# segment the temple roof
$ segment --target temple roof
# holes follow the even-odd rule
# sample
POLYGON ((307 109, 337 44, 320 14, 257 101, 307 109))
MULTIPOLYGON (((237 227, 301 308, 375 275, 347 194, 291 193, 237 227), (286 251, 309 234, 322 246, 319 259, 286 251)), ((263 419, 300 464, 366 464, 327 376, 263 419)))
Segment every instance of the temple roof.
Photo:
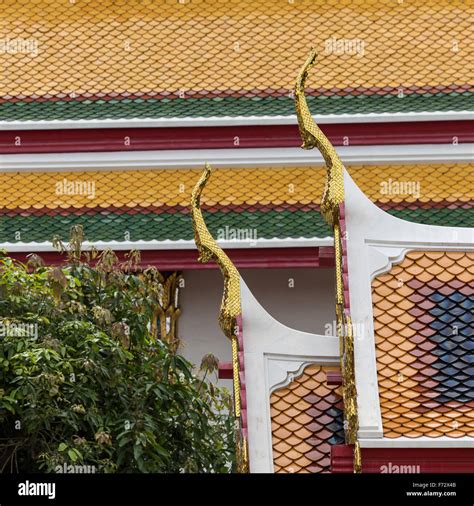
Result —
POLYGON ((272 439, 273 461, 275 472, 305 473, 325 473, 330 472, 330 446, 344 443, 343 407, 341 385, 327 385, 327 373, 338 368, 313 364, 305 368, 303 374, 293 381, 286 387, 272 392, 270 399, 270 409, 272 428, 272 439))
POLYGON ((378 381, 384 436, 388 438, 409 437, 414 438, 425 436, 434 438, 444 436, 455 438, 472 435, 474 427, 474 367, 473 363, 474 337, 474 252, 442 251, 412 251, 406 255, 405 259, 386 273, 378 276, 372 283, 372 296, 374 311, 374 327, 377 356, 378 381))
MULTIPOLYGON (((86 238, 91 241, 163 241, 192 240, 193 236, 189 207, 191 191, 199 176, 201 169, 138 170, 71 172, 24 172, 0 174, 0 243, 49 242, 56 233, 67 240, 72 224, 84 224, 86 238)), ((254 231, 259 239, 324 238, 332 234, 318 211, 325 179, 325 169, 321 167, 277 167, 271 168, 255 168, 215 169, 202 198, 202 206, 209 229, 217 238, 222 231, 236 229, 254 231)), ((382 209, 405 220, 438 225, 474 227, 474 166, 466 164, 356 166, 347 168, 363 192, 382 209)))
POLYGON ((2 5, 0 32, 4 33, 0 62, 0 118, 7 121, 20 120, 258 116, 294 115, 292 92, 294 78, 311 45, 320 52, 320 69, 309 84, 309 101, 315 115, 365 113, 472 111, 474 88, 469 84, 474 68, 472 20, 474 10, 472 2, 449 0, 418 2, 383 0, 301 0, 248 2, 243 0, 101 0, 62 1, 56 0, 6 0, 2 5))

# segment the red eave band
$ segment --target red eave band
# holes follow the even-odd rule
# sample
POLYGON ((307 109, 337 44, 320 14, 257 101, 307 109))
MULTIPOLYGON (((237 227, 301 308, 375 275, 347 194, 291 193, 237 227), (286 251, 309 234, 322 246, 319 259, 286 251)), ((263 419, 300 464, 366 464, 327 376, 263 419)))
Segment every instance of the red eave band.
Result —
MULTIPOLYGON (((72 129, 0 131, 0 154, 33 153, 87 152, 194 149, 231 148, 239 149, 246 148, 298 147, 301 143, 297 125, 263 125, 261 126, 244 126, 141 128, 72 129), (239 137, 239 147, 235 146, 235 137, 239 137)), ((437 121, 415 122, 334 124, 327 124, 320 126, 335 146, 348 145, 425 144, 451 144, 456 137, 458 143, 474 142, 474 121, 461 120, 459 121, 437 121)))
POLYGON ((218 371, 218 378, 221 379, 232 379, 233 377, 233 366, 232 362, 219 362, 218 371))
MULTIPOLYGON (((334 266, 334 252, 332 247, 305 247, 301 248, 272 248, 238 249, 225 249, 227 253, 237 268, 321 268, 334 266)), ((141 255, 141 263, 142 267, 153 266, 162 271, 168 271, 192 269, 216 269, 218 265, 214 262, 203 264, 197 261, 198 254, 196 250, 142 250, 141 255)), ((42 257, 46 264, 58 264, 63 262, 65 257, 55 252, 37 252, 42 257)), ((28 252, 11 253, 10 256, 26 263, 28 252)), ((124 262, 124 251, 115 251, 120 260, 124 262)), ((29 251, 34 252, 34 244, 29 251)))
MULTIPOLYGON (((474 473, 474 448, 425 448, 361 448, 363 473, 399 474, 414 473, 474 473)), ((331 449, 331 473, 353 473, 353 447, 349 445, 333 445, 331 449)))

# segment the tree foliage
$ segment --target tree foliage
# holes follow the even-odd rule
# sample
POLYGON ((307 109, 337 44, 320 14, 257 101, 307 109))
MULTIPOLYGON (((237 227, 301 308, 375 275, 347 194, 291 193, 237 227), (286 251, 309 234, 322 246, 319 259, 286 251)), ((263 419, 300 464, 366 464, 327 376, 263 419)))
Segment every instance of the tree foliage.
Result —
POLYGON ((54 472, 59 466, 80 465, 94 466, 97 472, 228 472, 234 460, 234 422, 230 414, 231 397, 227 390, 217 388, 209 379, 217 365, 211 356, 206 358, 199 374, 194 373, 191 364, 164 342, 151 337, 150 326, 156 304, 156 273, 152 268, 139 273, 132 269, 137 258, 131 255, 127 265, 119 265, 114 252, 92 253, 85 259, 78 246, 72 241, 67 261, 60 267, 45 267, 38 256, 30 256, 27 266, 3 254, 0 259, 0 409, 0 472, 54 472))

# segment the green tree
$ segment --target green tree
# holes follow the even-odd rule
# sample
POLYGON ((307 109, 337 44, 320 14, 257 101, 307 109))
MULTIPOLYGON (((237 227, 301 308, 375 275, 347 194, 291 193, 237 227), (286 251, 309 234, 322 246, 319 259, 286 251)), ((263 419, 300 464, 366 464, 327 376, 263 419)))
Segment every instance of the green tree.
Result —
POLYGON ((66 247, 67 259, 62 266, 46 267, 37 255, 30 256, 26 265, 2 254, 0 258, 0 472, 54 472, 58 466, 84 465, 95 466, 96 472, 228 472, 234 469, 234 420, 231 415, 231 397, 228 391, 217 387, 209 379, 216 370, 216 361, 207 355, 198 374, 194 372, 191 364, 164 342, 153 338, 149 329, 156 308, 155 273, 152 268, 142 272, 136 268, 137 253, 130 254, 126 263, 120 265, 113 251, 81 253, 82 232, 79 228, 73 235, 70 245, 66 247))

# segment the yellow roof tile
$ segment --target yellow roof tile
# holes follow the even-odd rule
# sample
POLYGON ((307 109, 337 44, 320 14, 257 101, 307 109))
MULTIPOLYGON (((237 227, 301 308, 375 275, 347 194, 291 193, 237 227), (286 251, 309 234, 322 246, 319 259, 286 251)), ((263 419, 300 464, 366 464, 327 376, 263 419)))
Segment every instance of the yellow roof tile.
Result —
POLYGON ((472 20, 473 5, 471 1, 427 0, 423 2, 395 2, 391 0, 302 0, 289 1, 205 0, 93 0, 70 2, 59 0, 3 0, 0 21, 0 31, 12 38, 35 41, 38 45, 32 51, 1 55, 5 77, 0 86, 0 95, 49 96, 64 94, 101 94, 182 92, 187 94, 204 90, 256 94, 272 89, 287 93, 309 47, 314 45, 324 58, 324 71, 318 75, 318 85, 327 89, 431 86, 469 83, 474 72, 472 20))
MULTIPOLYGON (((200 173, 200 169, 159 169, 155 170, 141 170, 70 172, 64 171, 36 173, 0 173, 0 208, 13 209, 36 209, 112 207, 136 207, 189 206, 191 190, 200 173)), ((274 168, 215 169, 202 200, 205 206, 240 206, 244 204, 266 206, 297 205, 302 206, 319 205, 325 178, 325 169, 321 167, 280 167, 274 168), (291 184, 292 192, 287 191, 291 184)), ((421 164, 403 166, 404 180, 417 180, 433 205, 445 203, 454 192, 460 193, 459 203, 474 201, 474 166, 466 164, 443 164, 433 165, 421 164), (448 169, 450 176, 449 181, 441 185, 438 175, 448 169)), ((355 181, 367 196, 381 205, 380 181, 391 177, 394 166, 363 166, 347 168, 355 181)), ((394 205, 399 196, 389 195, 384 200, 389 208, 394 205)), ((430 257, 426 257, 420 265, 435 261, 430 257)), ((397 276, 394 284, 402 277, 397 276)))

